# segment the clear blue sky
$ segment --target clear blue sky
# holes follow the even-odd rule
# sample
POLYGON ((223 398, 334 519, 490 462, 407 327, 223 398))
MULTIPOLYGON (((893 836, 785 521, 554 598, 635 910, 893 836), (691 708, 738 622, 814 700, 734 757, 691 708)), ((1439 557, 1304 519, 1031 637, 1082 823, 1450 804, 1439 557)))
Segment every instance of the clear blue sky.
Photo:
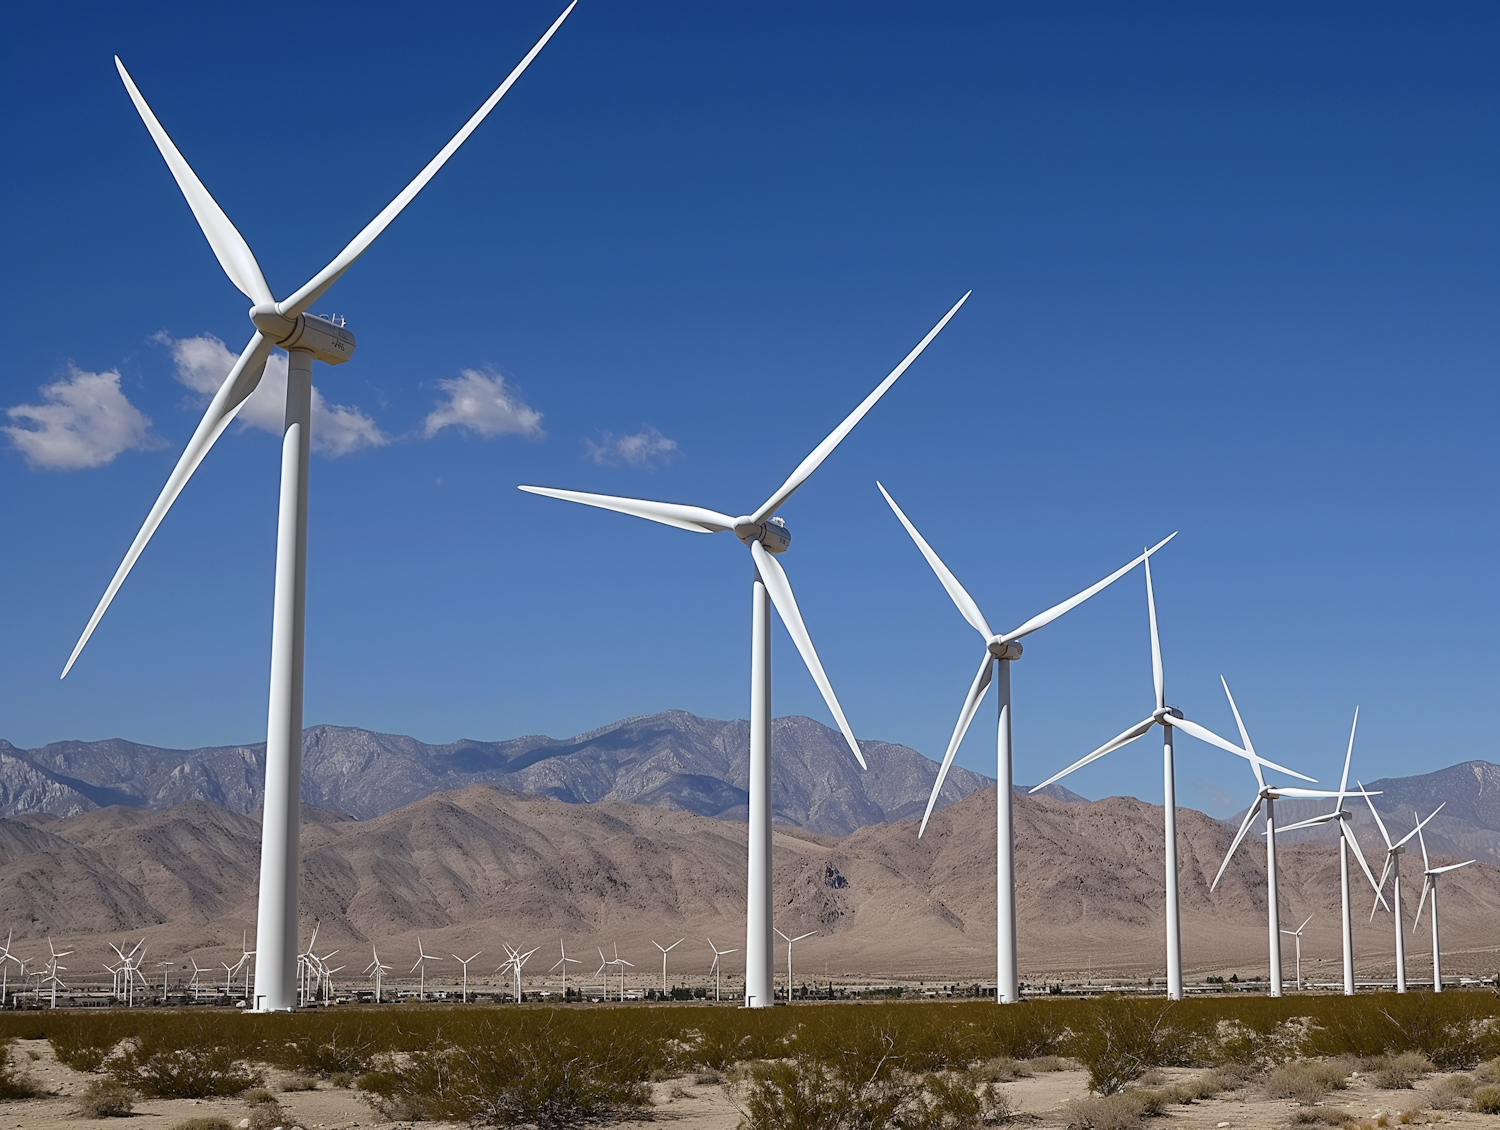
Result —
MULTIPOLYGON (((585 0, 491 118, 324 301, 359 337, 353 362, 314 374, 328 408, 312 481, 306 719, 448 739, 572 733, 666 707, 743 718, 748 698, 749 555, 729 534, 704 537, 517 493, 521 481, 697 503, 734 513, 752 509, 966 289, 968 306, 783 512, 796 540, 784 563, 855 732, 941 755, 980 648, 874 489, 879 476, 1001 628, 1087 585, 1173 529, 1156 571, 1170 698, 1203 723, 1233 733, 1217 678, 1227 674, 1263 754, 1331 776, 1356 702, 1363 705, 1360 775, 1419 771, 1474 757, 1496 759, 1496 378, 1500 245, 1500 16, 1492 5, 626 5, 585 0)), ((279 441, 252 420, 227 433, 176 506, 65 683, 56 674, 197 420, 219 338, 237 353, 251 328, 113 71, 116 52, 283 296, 312 274, 423 165, 562 9, 529 1, 464 7, 312 4, 269 24, 236 6, 28 6, 11 14, 5 39, 3 384, 0 734, 21 745, 111 736, 181 746, 263 740, 279 441)), ((1149 712, 1151 683, 1140 572, 1032 638, 1014 674, 1018 779, 1039 779, 1149 712)), ((1221 814, 1244 802, 1250 775, 1223 754, 1183 741, 1180 798, 1221 814)), ((1068 782, 1084 794, 1161 795, 1156 751, 1143 742, 1068 782)), ((780 627, 776 630, 776 712, 829 716, 780 627)), ((962 749, 962 763, 993 774, 993 698, 962 749)))

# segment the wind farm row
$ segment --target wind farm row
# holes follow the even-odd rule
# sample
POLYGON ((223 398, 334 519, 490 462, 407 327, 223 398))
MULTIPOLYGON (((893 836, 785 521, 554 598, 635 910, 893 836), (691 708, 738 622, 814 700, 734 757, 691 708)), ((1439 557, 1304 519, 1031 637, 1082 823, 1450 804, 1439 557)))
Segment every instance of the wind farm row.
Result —
MULTIPOLYGON (((252 334, 206 412, 89 619, 61 674, 71 671, 167 513, 262 378, 273 347, 289 354, 272 618, 266 763, 256 926, 237 964, 223 963, 223 978, 189 958, 191 977, 178 965, 179 985, 191 999, 229 997, 260 1013, 286 1011, 348 997, 357 977, 371 984, 374 1004, 387 1000, 388 979, 416 977, 416 1000, 427 1000, 429 967, 444 968, 444 991, 466 1003, 473 994, 470 966, 486 952, 435 954, 421 948, 408 971, 373 946, 366 966, 299 938, 302 837, 301 775, 309 469, 313 361, 337 366, 351 359, 356 342, 344 319, 309 312, 476 130, 572 14, 571 3, 443 149, 339 254, 289 297, 276 300, 249 246, 183 157, 118 58, 119 77, 229 280, 251 301, 252 334)), ((882 481, 876 488, 965 621, 982 637, 982 653, 945 750, 915 837, 926 835, 956 756, 992 684, 996 690, 995 931, 994 1000, 1001 1005, 1022 1000, 1017 873, 1040 863, 1017 852, 1011 666, 1024 656, 1023 641, 1142 567, 1154 693, 1149 715, 1038 785, 1042 789, 1151 734, 1162 739, 1165 996, 1176 1001, 1185 995, 1175 742, 1183 734, 1244 763, 1255 784, 1249 807, 1209 889, 1214 891, 1259 820, 1266 845, 1267 987, 1273 998, 1284 994, 1282 937, 1294 937, 1300 988, 1302 929, 1282 924, 1276 847, 1278 834, 1332 824, 1338 831, 1344 994, 1357 991, 1353 928, 1358 906, 1350 859, 1370 886, 1372 914, 1389 913, 1394 926, 1395 989, 1406 992, 1401 860, 1414 838, 1423 855, 1423 883, 1414 923, 1427 914, 1432 934, 1435 991, 1442 991, 1438 896, 1440 880, 1473 861, 1434 865, 1422 832, 1438 810, 1422 815, 1411 830, 1386 828, 1373 793, 1351 777, 1356 728, 1352 728, 1337 790, 1276 783, 1277 775, 1316 785, 1316 777, 1260 755, 1226 679, 1220 680, 1237 728, 1237 741, 1219 735, 1168 703, 1152 561, 1178 534, 1155 530, 1140 541, 1155 541, 1100 580, 1005 631, 997 631, 882 481), (1384 839, 1385 859, 1378 879, 1349 827, 1356 799, 1370 810, 1384 839), (1275 802, 1283 798, 1330 801, 1329 811, 1282 828, 1276 824, 1275 802)), ((723 956, 743 958, 743 978, 728 994, 744 1007, 763 1008, 794 995, 793 946, 813 934, 776 928, 772 806, 772 611, 780 619, 857 766, 868 769, 866 755, 814 644, 783 562, 794 540, 782 512, 811 477, 955 319, 973 291, 961 295, 900 360, 768 495, 745 512, 526 484, 522 492, 631 516, 695 534, 731 533, 747 548, 750 584, 748 817, 742 946, 711 946, 714 1000, 725 1000, 723 956), (784 991, 776 983, 777 936, 786 946, 784 991)), ((559 941, 559 960, 546 972, 560 981, 563 1000, 597 983, 600 998, 627 998, 627 972, 637 968, 613 947, 589 979, 559 941)), ((114 946, 109 997, 133 1003, 138 992, 152 995, 155 968, 162 969, 161 998, 170 997, 172 961, 147 962, 143 943, 114 946)), ((50 950, 44 964, 17 973, 32 1004, 67 993, 63 951, 50 950)), ((525 968, 541 949, 505 946, 501 964, 473 977, 522 1000, 525 968)), ((656 942, 662 962, 659 986, 637 988, 670 997, 669 956, 682 941, 656 942)), ((0 965, 21 964, 7 946, 0 965)))

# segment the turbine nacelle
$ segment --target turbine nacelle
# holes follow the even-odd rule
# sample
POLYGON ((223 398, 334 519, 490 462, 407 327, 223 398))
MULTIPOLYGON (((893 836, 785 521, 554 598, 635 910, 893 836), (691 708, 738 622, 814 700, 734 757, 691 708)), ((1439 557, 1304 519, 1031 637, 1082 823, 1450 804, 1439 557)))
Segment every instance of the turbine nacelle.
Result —
POLYGON ((1184 719, 1186 715, 1179 709, 1174 707, 1164 706, 1153 711, 1152 719, 1157 722, 1162 722, 1164 718, 1170 718, 1180 720, 1184 719))
POLYGON ((263 303, 250 309, 250 318, 260 332, 267 340, 288 351, 297 350, 308 352, 316 359, 330 365, 340 364, 350 359, 355 348, 355 336, 342 325, 317 315, 297 314, 293 319, 281 314, 275 303, 263 303))
POLYGON ((1002 636, 991 636, 987 643, 987 649, 991 657, 997 660, 1016 660, 1022 657, 1023 649, 1019 643, 1006 641, 1002 636))
POLYGON ((743 516, 734 520, 733 532, 746 545, 758 540, 766 551, 773 554, 785 553, 791 543, 791 535, 783 519, 778 516, 769 517, 763 522, 757 522, 750 518, 743 516))

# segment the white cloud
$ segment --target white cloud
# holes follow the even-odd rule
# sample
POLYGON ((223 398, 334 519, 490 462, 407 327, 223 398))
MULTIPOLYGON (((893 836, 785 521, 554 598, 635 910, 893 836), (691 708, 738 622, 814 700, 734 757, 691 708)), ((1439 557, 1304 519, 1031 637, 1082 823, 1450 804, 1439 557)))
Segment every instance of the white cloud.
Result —
MULTIPOLYGON (((328 403, 315 385, 312 394, 311 446, 314 451, 332 457, 347 455, 367 447, 380 447, 392 442, 371 417, 356 408, 328 403)), ((154 339, 170 347, 178 381, 206 398, 216 392, 238 358, 212 333, 178 340, 160 332, 154 339)), ((279 351, 270 355, 261 382, 239 411, 238 422, 280 436, 284 426, 288 357, 279 351)))
POLYGON ((585 440, 587 451, 586 457, 601 465, 648 467, 667 463, 681 454, 676 441, 662 435, 653 425, 643 425, 642 430, 636 433, 617 435, 608 431, 601 431, 601 441, 585 440))
POLYGON ((42 387, 43 405, 22 404, 6 411, 20 425, 1 428, 34 469, 71 470, 101 466, 126 450, 161 447, 162 441, 151 431, 151 419, 130 403, 120 387, 119 371, 86 372, 70 364, 67 378, 42 387))
POLYGON ((426 418, 424 429, 425 438, 431 438, 444 428, 454 426, 468 429, 487 439, 503 435, 518 435, 536 440, 545 436, 541 424, 542 414, 528 406, 507 388, 503 376, 464 368, 458 378, 438 380, 438 385, 447 395, 446 401, 440 402, 426 418))

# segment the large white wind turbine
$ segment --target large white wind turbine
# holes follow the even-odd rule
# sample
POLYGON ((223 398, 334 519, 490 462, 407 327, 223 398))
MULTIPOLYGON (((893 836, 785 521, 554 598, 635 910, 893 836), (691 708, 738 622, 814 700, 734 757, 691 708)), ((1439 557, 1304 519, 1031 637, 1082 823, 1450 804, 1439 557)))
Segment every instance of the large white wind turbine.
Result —
POLYGON ((1371 921, 1384 899, 1382 894, 1387 875, 1393 876, 1393 895, 1388 907, 1393 915, 1395 936, 1396 991, 1403 994, 1406 990, 1404 927, 1401 909, 1401 890, 1400 859, 1406 843, 1420 832, 1424 825, 1437 815, 1446 802, 1438 806, 1425 821, 1418 821, 1415 828, 1400 840, 1393 842, 1371 799, 1372 794, 1359 782, 1360 790, 1366 801, 1386 846, 1386 857, 1380 878, 1376 886, 1377 902, 1372 906, 1371 921))
POLYGON ((797 467, 783 484, 753 513, 736 517, 700 507, 523 485, 520 490, 627 514, 697 533, 733 532, 750 550, 753 565, 752 604, 747 928, 746 933, 746 1007, 769 1007, 775 1004, 771 907, 771 705, 769 604, 773 604, 861 768, 867 765, 814 648, 787 577, 776 558, 791 546, 791 534, 776 512, 809 477, 924 350, 970 296, 967 292, 864 400, 797 467))
MULTIPOLYGON (((1182 711, 1165 703, 1164 672, 1148 550, 1144 566, 1150 636, 1155 708, 1150 716, 1113 738, 1102 746, 1030 790, 1035 793, 1080 768, 1143 737, 1156 725, 1161 725, 1163 741, 1165 913, 1167 981, 1168 999, 1184 999, 1179 902, 1175 791, 1174 732, 1178 730, 1238 756, 1249 758, 1249 754, 1201 725, 1186 719, 1182 711)), ((1307 780, 1313 779, 1273 763, 1261 762, 1282 772, 1307 780)))
POLYGON ((1053 621, 1114 582, 1175 537, 1175 533, 1096 584, 1036 616, 1009 633, 997 634, 989 626, 978 606, 878 481, 877 487, 938 578, 966 621, 985 638, 985 651, 943 758, 918 832, 921 837, 933 811, 957 751, 998 666, 997 789, 997 1003, 1009 1003, 1020 999, 1016 934, 1010 663, 1021 656, 1023 648, 1017 641, 1053 621))
POLYGON ((1326 791, 1267 785, 1261 766, 1275 767, 1257 755, 1226 681, 1221 677, 1245 751, 1250 755, 1249 760, 1258 788, 1255 800, 1248 810, 1210 889, 1214 890, 1238 847, 1245 837, 1256 816, 1264 811, 1267 855, 1268 940, 1270 975, 1270 996, 1282 996, 1282 972, 1279 915, 1278 880, 1275 837, 1274 802, 1281 797, 1314 798, 1333 798, 1337 794, 1326 791))
POLYGON ((131 98, 229 280, 252 301, 253 334, 216 394, 84 629, 62 673, 65 678, 124 581, 186 483, 261 380, 273 346, 289 353, 276 558, 255 990, 252 1006, 257 1011, 290 1011, 296 1003, 300 788, 308 469, 312 361, 335 365, 350 359, 356 340, 343 324, 306 313, 418 193, 486 117, 573 10, 571 3, 503 82, 423 170, 337 256, 290 297, 276 302, 249 246, 176 148, 117 57, 116 66, 131 98))
POLYGON ((1354 855, 1380 901, 1385 902, 1350 825, 1352 813, 1342 807, 1348 792, 1347 785, 1359 712, 1356 706, 1338 794, 1334 811, 1278 829, 1283 833, 1337 821, 1340 835, 1340 866, 1343 955, 1343 990, 1345 995, 1353 995, 1355 991, 1351 898, 1349 884, 1349 852, 1352 846, 1354 855))
POLYGON ((1432 899, 1431 921, 1432 929, 1434 992, 1442 992, 1442 984, 1438 911, 1438 876, 1468 866, 1477 861, 1473 860, 1432 868, 1425 844, 1425 837, 1418 827, 1418 837, 1422 852, 1424 865, 1424 882, 1418 910, 1414 920, 1414 927, 1418 924, 1429 893, 1432 899))

